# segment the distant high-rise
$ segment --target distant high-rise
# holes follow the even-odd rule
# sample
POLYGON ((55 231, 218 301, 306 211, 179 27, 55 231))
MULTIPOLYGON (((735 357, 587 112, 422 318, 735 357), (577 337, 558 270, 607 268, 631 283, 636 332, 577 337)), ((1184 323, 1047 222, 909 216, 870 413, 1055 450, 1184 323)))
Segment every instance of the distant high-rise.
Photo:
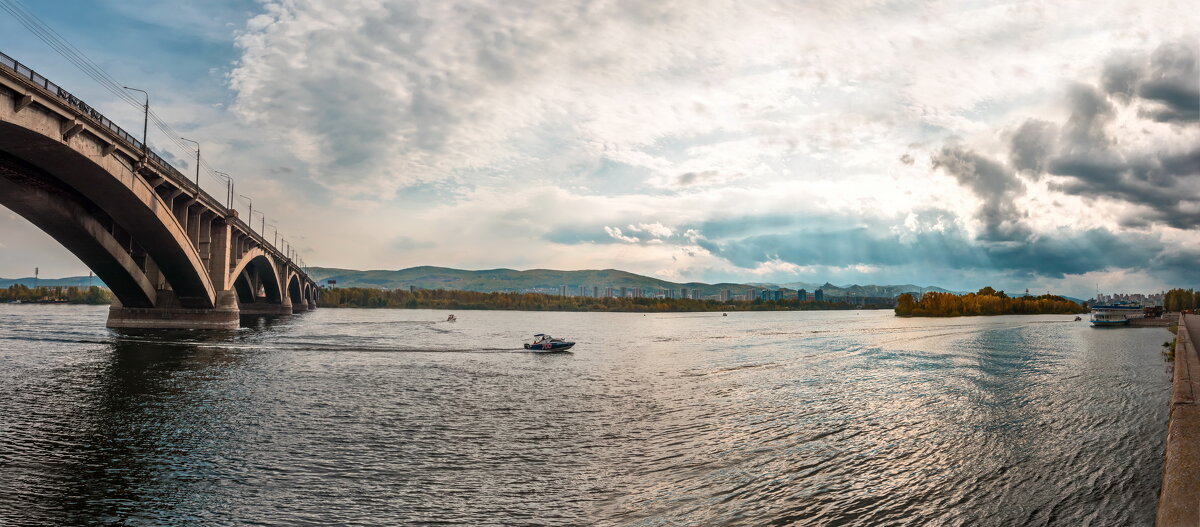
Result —
POLYGON ((723 302, 729 302, 732 297, 731 290, 727 289, 720 290, 719 300, 723 302))
POLYGON ((559 296, 566 297, 568 296, 568 286, 564 285, 561 285, 560 288, 559 292, 559 296))
POLYGON ((586 297, 588 296, 587 287, 583 285, 579 285, 579 292, 578 296, 581 297, 586 297))
POLYGON ((819 289, 815 291, 814 296, 814 300, 818 302, 820 302, 824 300, 824 294, 822 289, 819 289))
POLYGON ((699 299, 701 298, 699 290, 700 289, 694 288, 692 289, 691 290, 690 297, 693 299, 699 299))
POLYGON ((804 289, 799 289, 797 292, 797 298, 799 302, 802 302, 807 301, 807 291, 804 289))
POLYGON ((620 298, 624 298, 628 297, 629 292, 627 287, 623 286, 621 287, 620 288, 620 298))
POLYGON ((598 298, 599 296, 600 290, 598 286, 593 286, 592 291, 592 297, 594 298, 598 298))

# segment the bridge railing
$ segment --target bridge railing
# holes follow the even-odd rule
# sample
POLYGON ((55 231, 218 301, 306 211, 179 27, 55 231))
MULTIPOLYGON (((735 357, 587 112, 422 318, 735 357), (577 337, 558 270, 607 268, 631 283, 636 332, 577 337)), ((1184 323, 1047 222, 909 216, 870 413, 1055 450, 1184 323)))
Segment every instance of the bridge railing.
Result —
POLYGON ((67 103, 76 109, 86 114, 104 127, 132 145, 136 150, 143 150, 143 144, 102 114, 66 90, 50 81, 31 69, 0 51, 0 65, 31 81, 67 103))
MULTIPOLYGON (((229 210, 217 200, 205 192, 193 181, 181 173, 172 165, 98 111, 69 92, 8 55, 0 51, 0 66, 30 81, 84 114, 128 144, 133 150, 147 153, 148 161, 178 185, 196 190, 198 198, 205 201, 208 206, 229 216, 229 210)), ((234 224, 241 227, 278 259, 291 263, 291 259, 248 225, 240 219, 233 219, 234 224)))

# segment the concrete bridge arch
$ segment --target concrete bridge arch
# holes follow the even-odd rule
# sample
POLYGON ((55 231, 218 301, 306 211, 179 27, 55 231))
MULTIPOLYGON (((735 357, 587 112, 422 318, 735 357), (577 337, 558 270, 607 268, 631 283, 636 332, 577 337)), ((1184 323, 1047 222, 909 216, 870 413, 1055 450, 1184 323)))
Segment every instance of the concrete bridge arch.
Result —
POLYGON ((112 289, 117 301, 110 310, 109 328, 234 328, 242 311, 254 314, 258 304, 274 305, 272 314, 292 313, 291 296, 303 297, 304 288, 316 285, 301 269, 230 210, 97 111, 50 82, 0 52, 0 203, 29 220, 72 252, 112 289), (296 281, 300 295, 288 295, 283 277, 296 281), (249 304, 242 297, 248 288, 252 294, 249 304), (259 302, 258 289, 264 290, 263 302, 259 302))

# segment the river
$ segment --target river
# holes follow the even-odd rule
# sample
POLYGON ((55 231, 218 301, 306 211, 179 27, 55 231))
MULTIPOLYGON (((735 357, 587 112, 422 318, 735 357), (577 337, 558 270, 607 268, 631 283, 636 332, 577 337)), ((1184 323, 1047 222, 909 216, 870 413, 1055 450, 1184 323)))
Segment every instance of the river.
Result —
POLYGON ((460 311, 452 324, 444 311, 324 309, 278 321, 260 320, 234 333, 119 336, 104 329, 106 307, 0 305, 0 525, 122 524, 127 525, 639 525, 1151 525, 1160 481, 1171 380, 1160 346, 1171 335, 1163 329, 1094 329, 1070 316, 1013 316, 942 319, 898 318, 882 311, 639 314, 460 311), (579 342, 572 353, 537 355, 518 348, 533 333, 543 331, 579 342))

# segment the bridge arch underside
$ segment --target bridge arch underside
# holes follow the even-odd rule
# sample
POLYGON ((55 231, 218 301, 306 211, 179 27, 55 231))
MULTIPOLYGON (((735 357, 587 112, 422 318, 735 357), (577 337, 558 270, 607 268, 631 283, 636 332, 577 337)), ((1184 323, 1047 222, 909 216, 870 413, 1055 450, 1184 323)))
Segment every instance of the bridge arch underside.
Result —
POLYGON ((121 305, 134 308, 153 308, 158 300, 157 287, 147 275, 147 269, 153 269, 153 263, 145 252, 128 233, 118 225, 93 202, 39 170, 4 152, 0 152, 0 204, 20 215, 51 236, 88 266, 111 290, 121 305))
POLYGON ((293 310, 286 298, 278 281, 278 273, 270 258, 260 250, 254 250, 244 258, 242 263, 234 269, 233 287, 236 293, 239 309, 243 316, 279 316, 292 314, 293 310))
POLYGON ((292 307, 293 313, 303 312, 309 310, 309 304, 305 295, 304 289, 306 284, 303 285, 298 275, 293 273, 289 273, 287 292, 292 307))
MULTIPOLYGON (((87 242, 79 241, 80 229, 64 227, 67 215, 74 224, 96 223, 106 228, 158 292, 147 299, 153 307, 163 307, 168 303, 191 309, 210 309, 216 307, 216 292, 197 250, 188 241, 188 235, 173 218, 169 209, 152 188, 115 155, 96 156, 104 165, 67 144, 17 124, 0 120, 0 154, 4 155, 6 192, 0 201, 44 230, 87 263, 107 283, 114 271, 93 255, 85 259, 87 242), (164 298, 160 291, 171 291, 170 298, 164 298)), ((112 277, 116 283, 142 280, 126 266, 122 265, 131 278, 112 277)), ((133 299, 131 307, 148 307, 145 300, 133 299)), ((85 226, 82 231, 95 234, 100 244, 105 237, 85 226)), ((122 286, 121 300, 136 297, 122 286)), ((71 141, 82 143, 80 132, 71 141)))

